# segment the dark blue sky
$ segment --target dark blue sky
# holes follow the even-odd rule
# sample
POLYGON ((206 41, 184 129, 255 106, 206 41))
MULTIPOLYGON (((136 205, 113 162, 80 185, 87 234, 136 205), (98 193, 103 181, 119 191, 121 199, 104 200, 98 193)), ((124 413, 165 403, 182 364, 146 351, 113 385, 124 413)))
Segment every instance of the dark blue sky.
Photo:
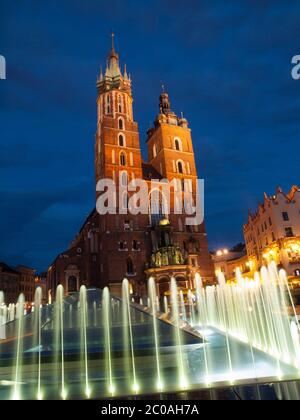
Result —
POLYGON ((94 173, 93 160, 96 119, 96 95, 95 82, 100 66, 104 65, 110 46, 110 34, 112 27, 116 33, 116 45, 122 64, 126 63, 133 80, 135 120, 139 122, 141 145, 145 153, 146 129, 157 113, 161 81, 170 94, 172 108, 178 112, 183 111, 191 126, 199 176, 206 179, 206 217, 210 248, 233 245, 242 239, 242 224, 246 220, 248 208, 255 208, 264 191, 271 195, 279 183, 285 190, 299 181, 299 154, 300 83, 291 79, 291 56, 300 53, 300 1, 253 0, 233 1, 202 0, 186 1, 135 1, 67 0, 38 2, 34 0, 0 0, 0 53, 7 59, 7 80, 0 83, 0 259, 12 264, 23 263, 42 269, 47 268, 57 254, 67 247, 94 204, 94 173))

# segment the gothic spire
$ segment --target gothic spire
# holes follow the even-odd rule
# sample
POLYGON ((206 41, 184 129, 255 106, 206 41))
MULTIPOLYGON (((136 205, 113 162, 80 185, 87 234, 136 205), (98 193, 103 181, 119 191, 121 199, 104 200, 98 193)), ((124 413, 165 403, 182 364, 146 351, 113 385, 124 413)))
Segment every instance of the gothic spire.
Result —
POLYGON ((114 39, 114 34, 112 31, 112 47, 110 53, 108 57, 107 74, 111 76, 112 77, 120 76, 121 74, 121 72, 119 66, 119 56, 116 52, 115 50, 114 39))

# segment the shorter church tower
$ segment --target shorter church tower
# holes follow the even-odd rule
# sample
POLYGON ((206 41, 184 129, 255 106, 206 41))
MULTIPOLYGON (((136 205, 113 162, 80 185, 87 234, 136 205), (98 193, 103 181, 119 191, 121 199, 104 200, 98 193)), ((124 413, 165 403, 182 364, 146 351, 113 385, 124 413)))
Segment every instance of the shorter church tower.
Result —
MULTIPOLYGON (((159 289, 164 292, 168 285, 167 279, 170 275, 176 277, 180 286, 187 288, 193 288, 195 275, 197 272, 201 275, 204 283, 209 284, 214 282, 214 271, 212 261, 208 249, 207 235, 204 222, 199 225, 188 225, 185 218, 190 217, 184 211, 178 215, 174 210, 175 203, 173 188, 171 194, 170 212, 167 216, 166 220, 162 220, 154 230, 155 234, 152 234, 152 241, 154 252, 151 259, 151 265, 148 271, 148 276, 154 276, 160 285, 159 289), (164 245, 161 238, 169 238, 168 243, 163 239, 164 245), (168 265, 164 264, 164 259, 169 261, 168 265)), ((154 127, 150 128, 147 133, 148 158, 149 164, 157 170, 162 176, 170 182, 174 180, 177 189, 181 191, 182 203, 185 189, 196 200, 197 183, 198 179, 190 128, 186 119, 178 116, 171 110, 169 95, 163 91, 159 99, 159 113, 154 122, 154 127)))

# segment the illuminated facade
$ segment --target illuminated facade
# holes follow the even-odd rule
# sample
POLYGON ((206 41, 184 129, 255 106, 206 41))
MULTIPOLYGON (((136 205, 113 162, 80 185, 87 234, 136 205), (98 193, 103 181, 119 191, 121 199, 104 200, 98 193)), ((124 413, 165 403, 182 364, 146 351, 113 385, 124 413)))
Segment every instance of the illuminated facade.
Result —
MULTIPOLYGON (((204 222, 199 225, 186 225, 187 214, 174 214, 174 194, 172 190, 170 200, 170 213, 165 215, 160 202, 154 214, 141 214, 121 213, 117 205, 116 214, 108 213, 100 216, 96 211, 91 213, 70 248, 57 258, 48 271, 48 288, 54 290, 58 283, 63 284, 67 293, 78 290, 81 284, 91 285, 99 287, 109 286, 112 293, 119 294, 121 290, 121 281, 126 277, 130 282, 133 293, 139 296, 145 293, 147 278, 152 277, 156 280, 158 294, 162 294, 169 289, 171 278, 176 278, 178 285, 183 288, 194 288, 195 273, 201 274, 204 284, 213 283, 215 279, 213 265, 208 249, 207 237, 204 222)), ((143 161, 141 151, 138 126, 134 119, 131 80, 125 67, 122 72, 119 65, 119 57, 115 50, 113 42, 108 59, 106 71, 100 75, 97 81, 97 125, 95 147, 95 170, 96 184, 103 179, 115 180, 118 194, 121 185, 140 179, 147 183, 150 198, 153 191, 153 179, 158 183, 164 178, 171 182, 175 177, 181 188, 188 188, 190 193, 196 192, 197 172, 190 129, 186 119, 178 116, 171 110, 169 95, 163 91, 159 99, 159 112, 155 119, 154 124, 147 132, 148 161, 143 161)), ((101 192, 97 192, 97 200, 101 196, 101 192)), ((125 202, 131 196, 126 193, 125 202)))
POLYGON ((251 269, 250 268, 250 263, 247 256, 246 249, 244 249, 239 252, 227 250, 222 250, 218 251, 213 255, 213 259, 215 270, 215 274, 223 273, 226 279, 230 280, 234 278, 236 274, 236 269, 239 269, 242 274, 250 274, 251 269))
POLYGON ((277 189, 276 194, 270 197, 264 194, 264 202, 260 204, 257 211, 253 214, 249 212, 248 220, 243 229, 248 258, 253 269, 257 269, 271 261, 275 261, 278 266, 284 268, 290 276, 300 276, 300 191, 297 186, 293 186, 288 194, 285 194, 279 186, 277 189))

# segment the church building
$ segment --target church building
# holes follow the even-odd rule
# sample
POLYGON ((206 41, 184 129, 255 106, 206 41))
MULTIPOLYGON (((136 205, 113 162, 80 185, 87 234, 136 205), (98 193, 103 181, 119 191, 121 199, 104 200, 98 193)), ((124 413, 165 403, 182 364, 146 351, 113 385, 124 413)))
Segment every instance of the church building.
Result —
MULTIPOLYGON (((171 278, 175 277, 180 288, 194 288, 195 273, 200 273, 204 284, 212 284, 214 280, 214 268, 208 249, 208 244, 204 221, 199 225, 186 225, 187 214, 174 212, 174 193, 171 191, 170 210, 167 215, 160 200, 156 207, 152 205, 148 214, 123 214, 119 211, 114 214, 98 214, 96 209, 92 211, 68 250, 59 255, 48 270, 48 284, 49 294, 53 296, 53 292, 58 284, 63 284, 66 293, 77 291, 81 284, 102 288, 106 286, 110 287, 111 293, 120 294, 122 279, 127 278, 130 283, 132 293, 137 297, 146 294, 147 278, 152 277, 156 280, 158 294, 163 295, 169 288, 171 278)), ((95 168, 96 186, 100 180, 109 178, 115 182, 118 195, 121 186, 139 179, 146 181, 149 192, 149 203, 152 195, 160 196, 155 189, 160 190, 160 180, 175 180, 183 191, 186 187, 193 195, 196 190, 197 172, 190 129, 187 120, 172 111, 168 93, 162 92, 159 99, 159 111, 152 126, 147 132, 148 160, 143 161, 141 151, 138 124, 134 121, 131 79, 125 67, 121 72, 118 55, 115 50, 113 35, 112 40, 112 48, 109 54, 105 74, 101 72, 97 82, 97 125, 95 145, 95 168)), ((125 202, 130 198, 127 194, 125 202)))

